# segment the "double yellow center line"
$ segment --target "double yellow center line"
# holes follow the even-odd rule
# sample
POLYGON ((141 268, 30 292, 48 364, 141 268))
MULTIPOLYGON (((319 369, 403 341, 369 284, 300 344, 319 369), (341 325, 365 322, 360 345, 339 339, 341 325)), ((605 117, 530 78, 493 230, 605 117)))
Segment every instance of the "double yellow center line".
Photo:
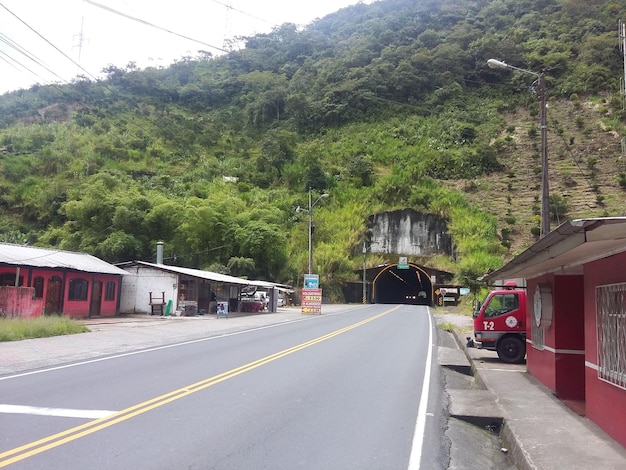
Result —
POLYGON ((0 453, 0 467, 4 467, 99 431, 200 391, 279 359, 337 336, 375 320, 399 308, 398 306, 379 314, 312 340, 278 352, 222 373, 127 408, 109 416, 91 421, 84 424, 7 451, 0 453))

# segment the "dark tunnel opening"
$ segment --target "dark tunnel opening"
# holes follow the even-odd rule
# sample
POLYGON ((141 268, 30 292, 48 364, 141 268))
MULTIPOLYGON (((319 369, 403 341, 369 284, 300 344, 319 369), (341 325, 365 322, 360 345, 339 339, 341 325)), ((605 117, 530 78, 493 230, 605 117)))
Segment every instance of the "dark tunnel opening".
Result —
POLYGON ((374 303, 396 304, 433 305, 433 286, 429 275, 414 265, 409 264, 407 269, 399 269, 397 265, 388 266, 377 275, 373 282, 374 298, 374 303))

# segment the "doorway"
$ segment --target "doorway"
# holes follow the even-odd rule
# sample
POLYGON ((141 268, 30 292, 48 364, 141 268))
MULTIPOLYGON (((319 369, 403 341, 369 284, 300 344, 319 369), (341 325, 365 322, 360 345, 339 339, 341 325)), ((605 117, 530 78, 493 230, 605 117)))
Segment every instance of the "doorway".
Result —
POLYGON ((52 315, 59 314, 63 311, 61 307, 63 288, 63 283, 62 279, 58 276, 53 276, 48 279, 47 285, 45 305, 45 315, 52 315))
POLYGON ((102 289, 102 282, 99 280, 94 280, 92 290, 89 312, 89 316, 100 316, 101 311, 102 289))

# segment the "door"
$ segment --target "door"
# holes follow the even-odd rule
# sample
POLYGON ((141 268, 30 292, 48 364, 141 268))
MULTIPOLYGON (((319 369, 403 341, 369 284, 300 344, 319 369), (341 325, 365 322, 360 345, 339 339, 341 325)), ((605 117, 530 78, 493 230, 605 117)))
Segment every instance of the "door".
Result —
POLYGON ((44 313, 47 315, 59 314, 62 313, 61 305, 63 289, 62 282, 61 278, 57 276, 53 276, 48 279, 47 285, 45 305, 45 309, 44 313))
POLYGON ((102 289, 102 282, 99 280, 95 280, 93 283, 91 298, 90 305, 89 316, 99 316, 101 311, 102 289))

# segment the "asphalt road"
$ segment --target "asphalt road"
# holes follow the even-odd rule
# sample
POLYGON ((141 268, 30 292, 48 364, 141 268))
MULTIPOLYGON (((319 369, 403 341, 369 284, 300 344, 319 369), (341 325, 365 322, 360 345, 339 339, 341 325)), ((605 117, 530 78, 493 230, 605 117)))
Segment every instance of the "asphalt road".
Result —
POLYGON ((441 411, 439 373, 432 367, 435 331, 426 307, 374 305, 299 321, 194 340, 140 352, 4 378, 0 383, 0 437, 0 467, 27 469, 182 469, 402 469, 441 468, 446 460, 443 433, 445 418, 441 411))

